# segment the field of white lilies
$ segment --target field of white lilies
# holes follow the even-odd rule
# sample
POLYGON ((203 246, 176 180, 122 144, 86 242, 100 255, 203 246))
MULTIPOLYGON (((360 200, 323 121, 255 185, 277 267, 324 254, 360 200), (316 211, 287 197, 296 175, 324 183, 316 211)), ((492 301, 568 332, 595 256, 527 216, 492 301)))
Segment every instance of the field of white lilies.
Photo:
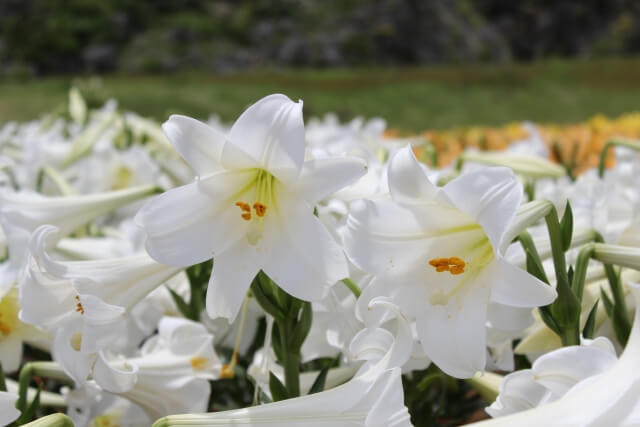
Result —
POLYGON ((119 108, 114 100, 90 110, 79 91, 72 88, 66 112, 52 112, 33 122, 0 122, 0 425, 105 427, 170 426, 421 426, 477 423, 488 426, 636 426, 640 424, 640 292, 640 141, 619 137, 604 143, 600 165, 575 176, 567 166, 550 160, 553 156, 535 124, 522 124, 523 139, 511 141, 506 151, 463 150, 449 166, 437 167, 437 148, 425 137, 391 137, 382 119, 356 119, 343 124, 333 115, 303 121, 303 102, 272 94, 250 106, 231 124, 174 115, 161 124, 119 108))

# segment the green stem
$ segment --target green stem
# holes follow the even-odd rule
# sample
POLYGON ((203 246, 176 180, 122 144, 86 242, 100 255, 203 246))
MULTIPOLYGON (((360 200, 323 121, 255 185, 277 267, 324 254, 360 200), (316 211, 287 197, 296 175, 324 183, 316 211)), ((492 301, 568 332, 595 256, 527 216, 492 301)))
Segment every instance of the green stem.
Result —
POLYGON ((579 302, 582 301, 587 270, 590 260, 595 252, 595 247, 592 243, 584 246, 580 251, 577 258, 571 287, 579 302))
MULTIPOLYGON (((615 328, 616 336, 621 345, 625 346, 631 330, 632 324, 627 307, 622 281, 618 273, 612 264, 603 264, 610 287, 614 301, 614 313, 615 319, 612 319, 614 323, 615 328)), ((601 234, 596 232, 595 235, 595 239, 596 243, 604 243, 604 240, 601 234)))
POLYGON ((346 286, 354 295, 357 298, 355 299, 359 298, 362 292, 361 290, 356 283, 349 278, 346 278, 341 281, 346 285, 346 286))
POLYGON ((545 217, 551 245, 553 262, 557 280, 562 280, 568 285, 568 280, 565 256, 564 249, 564 245, 562 239, 562 232, 556 210, 554 206, 545 217))
POLYGON ((296 397, 300 396, 300 381, 299 377, 300 359, 300 352, 290 352, 285 349, 283 356, 284 360, 283 361, 284 367, 285 387, 286 387, 290 397, 296 397))
POLYGON ((612 146, 621 146, 629 148, 640 152, 640 141, 620 138, 616 138, 607 141, 603 147, 601 152, 600 157, 598 168, 598 177, 603 178, 606 160, 608 149, 612 146))
POLYGON ((34 375, 58 380, 67 384, 73 384, 73 381, 65 374, 60 365, 55 362, 38 361, 40 362, 30 362, 24 365, 21 370, 19 376, 19 381, 18 400, 15 407, 24 412, 27 405, 27 394, 31 380, 34 375))

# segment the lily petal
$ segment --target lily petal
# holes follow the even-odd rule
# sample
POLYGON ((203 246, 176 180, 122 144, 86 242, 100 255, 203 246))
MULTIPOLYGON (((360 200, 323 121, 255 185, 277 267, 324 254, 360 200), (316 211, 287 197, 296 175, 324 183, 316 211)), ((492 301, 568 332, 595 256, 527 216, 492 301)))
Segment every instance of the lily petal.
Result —
POLYGON ((522 199, 523 191, 512 170, 504 167, 491 167, 459 176, 443 187, 442 192, 456 207, 465 212, 477 221, 483 228, 493 247, 497 252, 506 230, 506 225, 511 223, 516 213, 522 199))
POLYGON ((225 160, 226 168, 249 167, 259 167, 265 169, 284 182, 291 182, 296 179, 300 172, 304 159, 305 141, 304 126, 302 114, 302 102, 294 103, 286 96, 278 94, 265 97, 248 108, 236 121, 229 132, 228 137, 229 141, 225 146, 222 156, 225 160), (240 150, 253 160, 248 165, 237 156, 233 156, 233 165, 228 164, 231 156, 226 156, 234 149, 240 150))
POLYGON ((389 190, 394 201, 403 204, 413 204, 422 203, 426 199, 432 199, 436 196, 438 189, 427 177, 422 167, 418 162, 410 146, 407 146, 396 153, 389 162, 388 171, 388 176, 389 190))
POLYGON ((476 286, 471 288, 458 299, 453 297, 447 305, 433 305, 417 314, 417 333, 427 356, 431 358, 434 363, 446 373, 457 378, 471 378, 476 372, 484 370, 486 359, 486 339, 485 326, 489 293, 489 288, 485 286, 476 286))
POLYGON ((297 214, 281 228, 281 232, 275 236, 277 240, 269 258, 263 269, 281 288, 295 297, 308 301, 318 300, 323 297, 328 287, 340 280, 349 276, 348 267, 345 256, 341 248, 321 222, 309 211, 307 214, 297 214))
POLYGON ((206 297, 206 310, 210 318, 214 319, 221 317, 228 319, 231 324, 238 313, 252 281, 260 269, 261 262, 263 255, 253 246, 248 245, 241 241, 217 257, 214 261, 213 271, 209 281, 206 297))
POLYGON ((225 136, 213 128, 197 120, 181 115, 173 115, 161 126, 174 147, 198 175, 203 175, 220 170, 220 160, 225 141, 225 136))
POLYGON ((495 277, 491 290, 491 300, 500 304, 516 307, 535 307, 550 304, 557 297, 557 293, 554 288, 546 284, 527 272, 511 264, 500 257, 496 258, 496 267, 499 272, 495 277))
POLYGON ((243 235, 247 225, 240 216, 237 208, 229 198, 251 178, 251 174, 245 173, 222 172, 208 176, 197 182, 170 190, 149 201, 138 213, 135 218, 136 223, 145 229, 147 234, 146 249, 150 256, 160 263, 177 267, 193 265, 210 259, 230 246, 243 235), (207 230, 208 235, 203 236, 203 230, 207 230))
POLYGON ((364 160, 356 157, 346 157, 344 158, 336 158, 318 159, 307 161, 303 164, 296 190, 297 194, 302 198, 313 204, 331 195, 343 187, 352 183, 365 174, 367 170, 367 165, 364 160))

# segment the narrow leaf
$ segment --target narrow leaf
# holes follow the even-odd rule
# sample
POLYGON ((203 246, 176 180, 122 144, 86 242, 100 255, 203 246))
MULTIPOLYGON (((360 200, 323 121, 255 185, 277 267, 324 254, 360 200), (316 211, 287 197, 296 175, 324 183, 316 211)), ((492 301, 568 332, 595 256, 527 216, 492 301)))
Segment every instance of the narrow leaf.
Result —
POLYGON ((199 313, 194 313, 191 306, 178 294, 172 289, 167 286, 167 288, 171 295, 179 311, 187 318, 195 321, 199 321, 199 313))
POLYGON ((312 322, 312 310, 311 303, 306 302, 303 306, 299 321, 297 323, 293 331, 290 343, 292 351, 299 351, 303 344, 310 330, 312 322))
POLYGON ((16 422, 18 426, 29 422, 35 419, 37 410, 39 406, 40 402, 40 389, 38 388, 35 395, 34 399, 24 412, 23 411, 21 415, 16 422))
POLYGON ((595 331, 595 324, 597 309, 599 301, 597 300, 590 311, 586 322, 582 332, 583 337, 587 339, 593 339, 595 331))
POLYGON ((563 248, 566 253, 571 246, 572 237, 573 231, 573 215, 571 206, 568 200, 567 202, 564 214, 560 223, 562 235, 563 248))
POLYGON ((274 402, 287 399, 290 397, 285 387, 279 379, 271 372, 269 374, 269 386, 272 397, 274 402))
POLYGON ((326 367, 322 368, 311 387, 308 393, 308 394, 312 394, 323 391, 325 386, 327 375, 329 370, 329 366, 324 366, 326 367))
POLYGON ((613 303, 610 298, 602 288, 600 289, 601 293, 601 299, 603 302, 605 309, 606 312, 609 318, 612 318, 613 312, 613 303))

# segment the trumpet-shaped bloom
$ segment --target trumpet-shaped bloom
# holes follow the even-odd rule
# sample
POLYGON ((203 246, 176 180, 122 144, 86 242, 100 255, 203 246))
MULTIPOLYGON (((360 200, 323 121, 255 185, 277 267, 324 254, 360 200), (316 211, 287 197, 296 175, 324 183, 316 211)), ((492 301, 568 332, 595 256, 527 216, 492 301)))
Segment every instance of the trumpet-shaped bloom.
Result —
MULTIPOLYGON (((553 289, 505 260, 503 254, 508 242, 503 242, 503 237, 519 206, 522 196, 522 188, 510 170, 505 168, 488 168, 460 176, 439 189, 430 182, 408 146, 396 154, 389 162, 388 179, 392 201, 364 201, 352 206, 344 238, 347 254, 357 267, 378 276, 364 292, 370 295, 390 295, 409 314, 415 318, 418 336, 428 357, 448 374, 458 377, 470 377, 476 372, 484 369, 486 360, 486 327, 489 305, 513 307, 532 307, 549 304, 557 296, 553 289)), ((498 328, 511 320, 497 316, 504 310, 492 310, 491 325, 498 328)))
POLYGON ((162 127, 177 150, 199 176, 195 182, 169 191, 151 200, 138 213, 136 221, 147 233, 146 249, 159 262, 175 266, 189 266, 215 257, 215 264, 208 288, 206 306, 210 317, 234 318, 256 273, 261 269, 290 294, 305 300, 316 300, 322 297, 328 287, 348 275, 347 264, 342 250, 322 224, 313 214, 313 204, 355 180, 366 172, 365 162, 359 159, 342 158, 304 161, 305 144, 301 102, 296 104, 284 95, 270 95, 248 108, 235 123, 226 136, 200 122, 183 116, 172 116, 162 127))
POLYGON ((485 410, 493 417, 502 416, 533 408, 556 400, 566 394, 569 389, 586 378, 600 374, 614 365, 617 359, 613 344, 607 339, 602 336, 592 341, 587 339, 581 346, 571 346, 562 348, 546 354, 535 361, 531 369, 525 369, 506 375, 500 385, 500 393, 495 402, 485 410))
POLYGON ((17 291, 14 289, 0 299, 0 360, 2 363, 2 369, 6 372, 13 372, 18 370, 21 362, 22 356, 23 341, 37 342, 38 341, 44 341, 46 337, 45 333, 30 325, 22 323, 18 317, 19 310, 18 295, 17 291))
POLYGON ((146 254, 120 258, 82 261, 54 261, 47 252, 47 248, 55 238, 57 228, 50 226, 42 226, 36 230, 30 243, 30 255, 19 284, 21 307, 19 315, 21 320, 55 332, 53 351, 56 359, 76 382, 85 382, 98 353, 126 335, 126 315, 143 298, 178 272, 179 268, 158 264, 146 254))
POLYGON ((0 192, 0 224, 3 228, 7 238, 9 250, 9 261, 4 264, 1 269, 0 293, 6 292, 12 285, 24 260, 24 256, 31 234, 40 226, 44 224, 56 225, 60 229, 59 237, 64 237, 97 217, 127 204, 148 196, 157 192, 157 188, 153 186, 143 186, 123 190, 89 195, 62 197, 44 197, 35 193, 17 193, 6 191, 0 192))
MULTIPOLYGON (((543 425, 566 426, 585 426, 589 427, 604 426, 637 426, 640 422, 640 405, 637 394, 640 390, 640 375, 637 366, 640 355, 640 310, 636 310, 634 324, 624 351, 618 360, 600 374, 586 378, 573 386, 558 400, 538 407, 477 424, 484 426, 538 426, 543 425)), ((637 304, 640 303, 640 285, 634 285, 632 290, 637 304)), ((579 371, 579 368, 572 371, 579 371)))
MULTIPOLYGON (((408 409, 404 406, 400 367, 410 358, 413 340, 410 328, 406 320, 401 314, 397 313, 395 340, 381 342, 374 331, 366 330, 355 338, 354 353, 359 353, 366 362, 352 380, 335 388, 314 394, 249 408, 205 414, 190 414, 170 416, 156 422, 154 426, 223 425, 266 426, 302 425, 388 427, 411 426, 408 409)), ((386 307, 398 312, 394 305, 386 301, 378 300, 371 302, 370 307, 386 307)))

